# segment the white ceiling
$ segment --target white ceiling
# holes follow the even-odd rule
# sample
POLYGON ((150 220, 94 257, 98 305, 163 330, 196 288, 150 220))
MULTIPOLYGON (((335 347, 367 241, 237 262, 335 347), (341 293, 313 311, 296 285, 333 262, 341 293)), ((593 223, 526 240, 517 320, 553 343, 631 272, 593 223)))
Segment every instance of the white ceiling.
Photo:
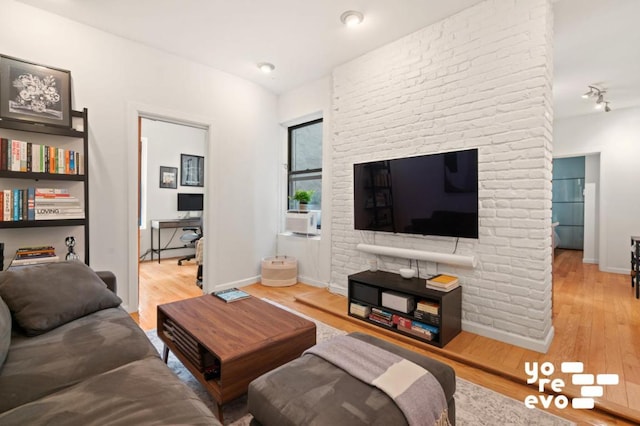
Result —
MULTIPOLYGON (((480 0, 247 0, 18 0, 106 31, 236 75, 261 85, 277 94, 282 93, 329 74, 334 67, 475 4, 480 0), (355 29, 346 28, 338 18, 348 9, 364 12, 364 23, 355 29), (276 70, 270 75, 262 74, 255 64, 263 61, 274 63, 276 70)), ((640 0, 554 0, 554 113, 556 118, 592 113, 594 101, 579 98, 589 84, 596 84, 607 90, 606 97, 613 109, 640 105, 640 25, 633 25, 640 15, 640 0)))

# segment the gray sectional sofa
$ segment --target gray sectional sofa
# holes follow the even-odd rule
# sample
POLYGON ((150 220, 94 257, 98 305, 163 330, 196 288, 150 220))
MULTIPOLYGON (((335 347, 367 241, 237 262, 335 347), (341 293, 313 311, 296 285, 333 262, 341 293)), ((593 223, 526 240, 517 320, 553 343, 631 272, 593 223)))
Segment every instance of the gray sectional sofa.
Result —
POLYGON ((48 424, 63 425, 147 425, 160 424, 221 425, 200 399, 169 370, 143 332, 120 306, 121 301, 115 294, 116 278, 110 273, 97 274, 81 262, 62 262, 0 272, 0 425, 48 424))

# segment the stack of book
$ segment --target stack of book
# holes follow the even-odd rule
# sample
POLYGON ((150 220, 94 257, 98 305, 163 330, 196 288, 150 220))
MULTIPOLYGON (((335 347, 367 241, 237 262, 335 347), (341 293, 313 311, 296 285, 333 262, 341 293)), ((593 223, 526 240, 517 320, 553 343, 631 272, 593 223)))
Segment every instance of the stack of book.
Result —
POLYGON ((60 261, 58 257, 55 253, 55 248, 52 246, 40 246, 36 247, 25 247, 17 249, 15 257, 11 263, 11 266, 31 265, 36 264, 54 262, 60 261))
POLYGON ((414 312, 414 317, 419 320, 428 321, 431 323, 439 324, 439 303, 435 301, 427 300, 420 300, 418 303, 414 312))
POLYGON ((450 291, 456 288, 460 285, 457 277, 449 275, 443 274, 438 274, 426 280, 426 287, 428 288, 446 292, 450 291))
POLYGON ((84 219, 85 215, 83 206, 79 199, 70 195, 68 189, 40 188, 35 188, 35 220, 75 219, 84 219))
POLYGON ((378 308, 371 308, 371 312, 368 317, 370 320, 383 325, 389 326, 393 326, 393 315, 390 313, 378 308))
POLYGON ((350 313, 359 317, 363 318, 367 318, 371 312, 371 307, 352 302, 350 304, 350 313))
POLYGON ((399 318, 397 325, 397 329, 404 332, 417 336, 425 340, 431 341, 437 338, 439 331, 438 327, 422 323, 417 321, 413 321, 407 318, 399 318))

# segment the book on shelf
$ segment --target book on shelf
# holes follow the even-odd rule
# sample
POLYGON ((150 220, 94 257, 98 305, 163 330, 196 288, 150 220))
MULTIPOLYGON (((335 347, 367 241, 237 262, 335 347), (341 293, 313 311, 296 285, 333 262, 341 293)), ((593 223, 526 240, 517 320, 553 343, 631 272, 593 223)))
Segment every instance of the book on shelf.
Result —
POLYGON ((351 301, 350 306, 350 313, 357 316, 364 318, 367 318, 371 312, 371 308, 368 306, 362 305, 351 301))
POLYGON ((47 256, 35 257, 31 258, 15 259, 11 262, 11 266, 21 266, 41 264, 55 262, 60 262, 59 256, 55 255, 53 256, 47 256))
POLYGON ((438 286, 445 287, 453 284, 458 283, 458 278, 454 276, 445 274, 438 274, 428 279, 427 277, 426 284, 434 286, 438 286))
POLYGON ((444 274, 438 274, 426 280, 426 288, 447 292, 453 290, 459 286, 459 279, 455 276, 444 274))
POLYGON ((214 292, 211 294, 223 300, 228 303, 251 297, 250 294, 236 288, 232 288, 228 289, 214 292))
POLYGON ((428 284, 427 283, 426 288, 434 290, 442 291, 443 292, 447 292, 451 291, 460 286, 460 282, 456 282, 456 283, 446 286, 447 287, 436 286, 428 284))
POLYGON ((424 312, 435 315, 438 315, 439 309, 439 303, 435 301, 428 300, 422 299, 424 300, 421 300, 417 303, 416 310, 424 312))

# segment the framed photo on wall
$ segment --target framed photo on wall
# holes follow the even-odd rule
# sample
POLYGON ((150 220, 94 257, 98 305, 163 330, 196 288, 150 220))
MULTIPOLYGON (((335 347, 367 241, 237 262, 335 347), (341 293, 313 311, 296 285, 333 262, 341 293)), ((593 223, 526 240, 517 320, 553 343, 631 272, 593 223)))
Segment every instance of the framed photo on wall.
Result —
POLYGON ((164 188, 177 189, 177 179, 178 169, 175 167, 170 167, 160 166, 160 177, 159 184, 160 188, 164 188))
POLYGON ((45 66, 0 54, 0 117, 4 119, 25 121, 65 127, 71 127, 71 80, 70 71, 45 66))
POLYGON ((181 178, 181 186, 189 186, 204 187, 204 157, 186 154, 181 154, 181 168, 180 172, 181 178))

